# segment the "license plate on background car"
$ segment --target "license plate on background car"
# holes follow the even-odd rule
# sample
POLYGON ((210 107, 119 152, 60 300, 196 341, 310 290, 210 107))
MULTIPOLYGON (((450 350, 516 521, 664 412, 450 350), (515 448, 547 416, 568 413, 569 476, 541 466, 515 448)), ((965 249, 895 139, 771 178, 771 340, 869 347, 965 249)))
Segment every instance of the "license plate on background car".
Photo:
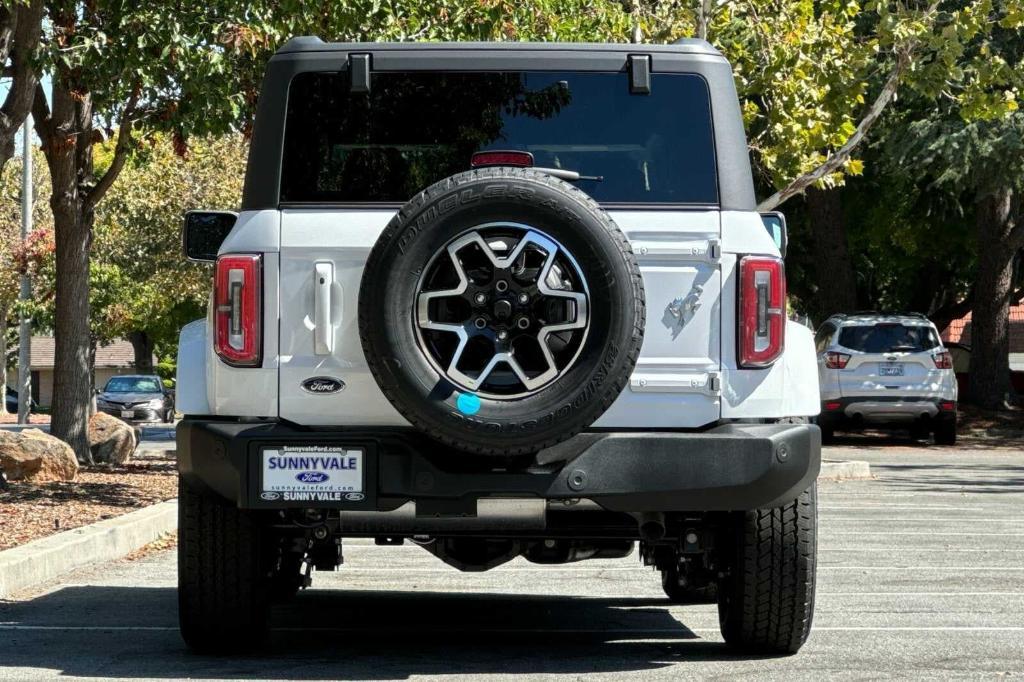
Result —
POLYGON ((880 366, 880 376, 904 376, 904 369, 902 364, 884 364, 880 366))
POLYGON ((261 499, 269 501, 358 501, 364 499, 364 476, 365 454, 363 449, 358 448, 303 446, 282 446, 275 448, 267 448, 262 450, 262 482, 261 499))
POLYGON ((124 418, 133 418, 134 416, 134 410, 121 410, 121 417, 124 418))

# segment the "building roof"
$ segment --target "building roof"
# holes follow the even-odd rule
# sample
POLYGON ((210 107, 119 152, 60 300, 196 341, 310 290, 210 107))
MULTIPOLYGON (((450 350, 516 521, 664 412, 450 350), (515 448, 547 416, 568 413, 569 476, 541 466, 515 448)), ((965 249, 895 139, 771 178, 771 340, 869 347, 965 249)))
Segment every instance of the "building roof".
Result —
MULTIPOLYGON (((130 342, 123 339, 118 339, 107 345, 97 346, 95 366, 99 368, 125 368, 134 366, 134 349, 130 342)), ((54 364, 54 338, 50 336, 33 336, 31 341, 30 364, 31 369, 35 370, 52 368, 54 364)))
MULTIPOLYGON (((1024 298, 1009 307, 1009 353, 1024 353, 1024 298)), ((969 311, 965 316, 957 320, 953 320, 942 334, 943 342, 957 342, 971 347, 972 315, 969 311)))

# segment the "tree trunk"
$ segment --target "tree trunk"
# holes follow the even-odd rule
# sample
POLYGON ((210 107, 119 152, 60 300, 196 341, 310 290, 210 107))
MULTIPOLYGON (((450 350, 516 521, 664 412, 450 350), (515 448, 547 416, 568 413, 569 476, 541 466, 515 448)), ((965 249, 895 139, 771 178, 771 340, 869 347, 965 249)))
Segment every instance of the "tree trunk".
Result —
POLYGON ((154 372, 153 357, 153 344, 151 339, 145 331, 133 331, 128 334, 127 338, 133 346, 134 354, 134 365, 137 372, 145 374, 150 374, 154 372))
POLYGON ((54 79, 52 94, 52 135, 46 150, 52 185, 51 207, 54 220, 56 253, 54 391, 51 420, 51 433, 69 444, 80 461, 91 464, 92 459, 88 443, 87 430, 92 392, 90 377, 89 262, 93 213, 87 208, 81 187, 91 177, 91 101, 88 94, 73 93, 67 81, 54 79))
POLYGON ((7 372, 8 365, 7 360, 7 319, 8 311, 5 309, 0 309, 0 369, 0 377, 4 392, 4 399, 3 404, 0 408, 0 414, 7 414, 6 402, 7 372))
POLYGON ((704 40, 708 40, 708 34, 714 8, 714 4, 713 0, 699 0, 696 31, 696 37, 704 40))
POLYGON ((978 261, 974 290, 971 326, 971 345, 969 402, 987 409, 1003 409, 1011 395, 1009 359, 1009 312, 1012 284, 1012 267, 1015 250, 1007 241, 1013 227, 1013 192, 1008 187, 991 194, 980 197, 976 206, 976 230, 978 261))
POLYGON ((807 301, 821 321, 834 313, 851 312, 857 309, 857 296, 856 277, 848 248, 844 217, 842 210, 840 190, 836 188, 825 190, 810 188, 806 194, 809 221, 811 225, 812 243, 817 291, 813 301, 807 301))

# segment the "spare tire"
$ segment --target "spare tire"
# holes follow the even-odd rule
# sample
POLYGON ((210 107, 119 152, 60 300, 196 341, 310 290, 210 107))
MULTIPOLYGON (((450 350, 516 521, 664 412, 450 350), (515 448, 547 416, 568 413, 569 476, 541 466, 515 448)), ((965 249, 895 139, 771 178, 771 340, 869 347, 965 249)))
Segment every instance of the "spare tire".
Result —
POLYGON ((367 258, 359 298, 359 329, 366 362, 387 399, 415 426, 438 441, 465 452, 500 456, 527 454, 569 438, 595 421, 620 394, 634 367, 642 342, 645 311, 641 275, 627 239, 607 214, 584 191, 542 172, 511 167, 492 167, 461 173, 434 184, 408 202, 386 227, 367 258))

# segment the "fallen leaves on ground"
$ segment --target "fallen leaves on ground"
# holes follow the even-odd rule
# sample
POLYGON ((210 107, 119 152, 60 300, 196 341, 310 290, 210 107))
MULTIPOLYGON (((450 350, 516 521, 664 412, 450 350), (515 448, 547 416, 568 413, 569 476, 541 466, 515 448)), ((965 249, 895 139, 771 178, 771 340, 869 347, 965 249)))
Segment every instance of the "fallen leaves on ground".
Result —
POLYGON ((0 489, 0 550, 11 548, 42 537, 124 514, 177 496, 176 461, 173 452, 140 451, 132 461, 122 466, 105 466, 83 467, 74 482, 32 483, 20 481, 8 482, 6 490, 0 489))
MULTIPOLYGON (((50 414, 33 414, 29 414, 29 424, 50 424, 50 414)), ((18 424, 17 415, 16 413, 0 412, 0 424, 18 424)))
POLYGON ((158 539, 131 552, 123 558, 128 561, 136 561, 145 558, 154 553, 168 550, 176 548, 178 543, 178 538, 176 530, 163 535, 158 539))

